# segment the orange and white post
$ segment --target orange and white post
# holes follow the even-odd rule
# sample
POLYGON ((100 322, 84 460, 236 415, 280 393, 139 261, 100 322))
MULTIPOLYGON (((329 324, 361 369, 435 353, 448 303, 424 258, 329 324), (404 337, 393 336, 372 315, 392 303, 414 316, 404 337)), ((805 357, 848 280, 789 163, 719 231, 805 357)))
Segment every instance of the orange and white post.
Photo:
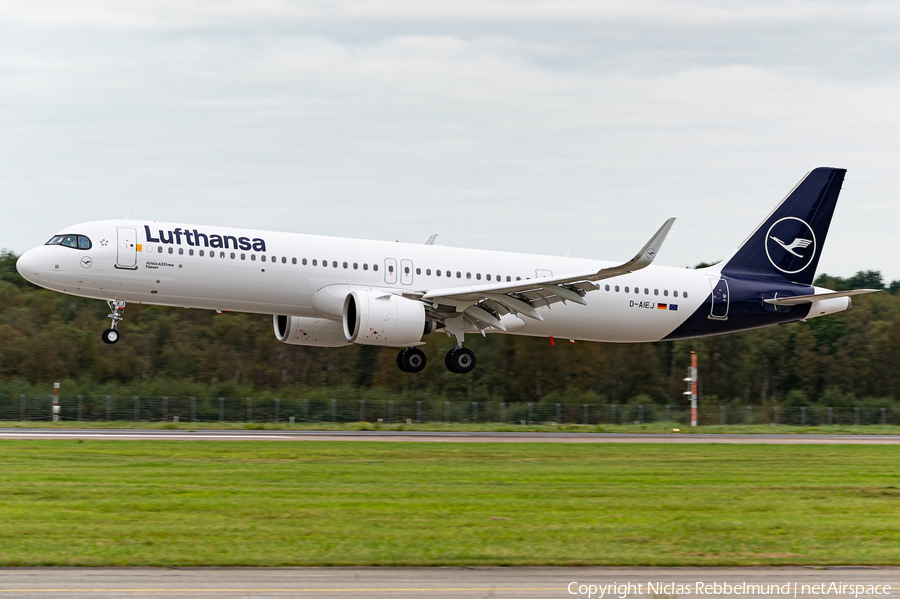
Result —
POLYGON ((691 426, 697 426, 697 356, 695 351, 691 351, 691 365, 688 369, 688 377, 683 380, 688 383, 688 389, 683 394, 690 396, 691 404, 691 426))

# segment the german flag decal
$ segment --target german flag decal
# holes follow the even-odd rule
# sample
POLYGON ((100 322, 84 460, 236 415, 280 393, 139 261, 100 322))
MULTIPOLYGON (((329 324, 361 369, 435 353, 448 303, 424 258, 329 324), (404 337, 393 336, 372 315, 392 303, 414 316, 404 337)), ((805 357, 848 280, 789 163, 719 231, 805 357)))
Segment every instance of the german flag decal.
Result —
POLYGON ((657 304, 657 309, 663 310, 667 310, 667 304, 662 303, 658 303, 660 304, 657 304))

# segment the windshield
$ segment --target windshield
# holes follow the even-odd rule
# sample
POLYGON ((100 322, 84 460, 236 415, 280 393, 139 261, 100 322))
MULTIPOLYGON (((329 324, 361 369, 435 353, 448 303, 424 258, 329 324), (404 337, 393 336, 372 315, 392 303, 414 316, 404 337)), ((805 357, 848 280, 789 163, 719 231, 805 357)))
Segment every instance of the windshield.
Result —
POLYGON ((86 250, 91 249, 92 245, 91 241, 87 236, 74 234, 68 235, 55 235, 44 245, 60 245, 76 249, 86 250))

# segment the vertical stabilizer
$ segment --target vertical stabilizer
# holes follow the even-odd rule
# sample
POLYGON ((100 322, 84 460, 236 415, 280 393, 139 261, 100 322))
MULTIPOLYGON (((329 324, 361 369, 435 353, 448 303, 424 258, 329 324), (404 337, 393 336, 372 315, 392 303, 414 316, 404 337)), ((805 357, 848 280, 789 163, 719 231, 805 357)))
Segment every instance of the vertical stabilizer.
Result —
POLYGON ((770 278, 808 285, 812 284, 845 174, 845 169, 819 167, 808 173, 721 268, 724 275, 770 278))

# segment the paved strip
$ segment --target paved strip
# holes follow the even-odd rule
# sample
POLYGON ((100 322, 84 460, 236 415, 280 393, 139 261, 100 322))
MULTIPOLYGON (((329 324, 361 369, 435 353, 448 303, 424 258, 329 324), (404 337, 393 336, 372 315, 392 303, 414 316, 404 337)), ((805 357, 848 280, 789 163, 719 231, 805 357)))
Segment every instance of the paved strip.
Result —
POLYGON ((689 443, 752 444, 859 444, 900 445, 900 435, 836 435, 814 434, 648 434, 598 433, 491 432, 372 431, 321 431, 199 430, 192 432, 180 430, 122 429, 8 429, 0 429, 0 438, 17 439, 172 440, 242 440, 302 441, 307 440, 351 441, 430 442, 507 442, 512 443, 535 442, 568 443, 689 443))
POLYGON ((839 594, 855 598, 854 592, 844 589, 839 593, 827 585, 878 585, 879 595, 860 593, 858 597, 883 597, 900 592, 900 568, 842 568, 818 569, 799 567, 760 568, 552 568, 548 567, 502 568, 445 568, 16 568, 0 569, 0 596, 35 598, 78 596, 180 598, 203 596, 259 598, 268 597, 345 597, 349 595, 460 598, 484 597, 505 598, 565 597, 586 596, 590 585, 616 585, 616 589, 608 589, 604 596, 621 599, 624 584, 626 597, 724 595, 723 590, 704 586, 699 593, 696 585, 765 585, 760 589, 748 589, 740 597, 783 595, 784 585, 790 585, 787 594, 802 597, 839 594), (767 585, 777 585, 780 591, 773 591, 767 585), (814 592, 813 585, 825 585, 814 592))

